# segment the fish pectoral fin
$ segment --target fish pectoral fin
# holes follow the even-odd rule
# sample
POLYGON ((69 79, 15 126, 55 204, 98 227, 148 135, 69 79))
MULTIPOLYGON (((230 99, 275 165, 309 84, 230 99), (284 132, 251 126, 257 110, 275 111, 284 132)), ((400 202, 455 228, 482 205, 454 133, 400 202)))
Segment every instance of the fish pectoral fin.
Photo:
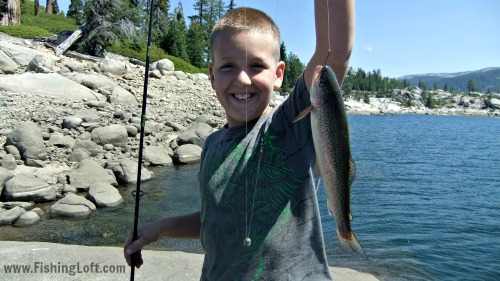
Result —
POLYGON ((349 220, 352 221, 353 219, 352 213, 350 211, 349 213, 349 220))
POLYGON ((300 120, 306 116, 312 111, 313 107, 312 105, 306 108, 296 116, 293 122, 295 123, 296 122, 300 120))
POLYGON ((340 232, 338 228, 337 229, 337 233, 341 250, 345 253, 356 253, 363 257, 367 258, 366 252, 363 249, 357 240, 354 235, 354 233, 350 232, 346 235, 349 237, 343 237, 340 232))

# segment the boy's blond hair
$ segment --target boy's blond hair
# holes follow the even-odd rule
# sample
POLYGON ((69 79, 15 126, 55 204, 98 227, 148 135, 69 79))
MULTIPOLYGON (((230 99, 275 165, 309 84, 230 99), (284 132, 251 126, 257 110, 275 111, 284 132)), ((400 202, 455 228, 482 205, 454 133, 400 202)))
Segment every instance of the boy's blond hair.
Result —
POLYGON ((210 40, 211 58, 213 62, 213 47, 216 37, 222 33, 229 32, 238 32, 253 31, 267 34, 272 37, 273 53, 278 62, 280 58, 280 36, 279 29, 271 18, 263 12, 256 9, 245 7, 241 7, 232 10, 225 14, 215 25, 212 30, 210 40))

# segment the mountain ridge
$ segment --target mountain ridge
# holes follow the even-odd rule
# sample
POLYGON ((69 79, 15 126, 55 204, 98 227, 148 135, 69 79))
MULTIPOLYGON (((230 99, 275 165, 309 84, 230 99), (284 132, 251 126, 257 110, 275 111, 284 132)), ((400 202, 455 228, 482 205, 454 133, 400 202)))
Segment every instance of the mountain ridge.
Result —
POLYGON ((443 89, 446 84, 450 87, 454 85, 457 91, 468 91, 467 85, 470 80, 475 80, 477 84, 477 90, 480 92, 487 92, 488 90, 495 92, 500 92, 500 67, 490 67, 477 70, 452 73, 433 73, 417 74, 405 75, 396 79, 401 80, 408 80, 411 85, 417 86, 421 80, 430 88, 436 84, 439 89, 443 89))

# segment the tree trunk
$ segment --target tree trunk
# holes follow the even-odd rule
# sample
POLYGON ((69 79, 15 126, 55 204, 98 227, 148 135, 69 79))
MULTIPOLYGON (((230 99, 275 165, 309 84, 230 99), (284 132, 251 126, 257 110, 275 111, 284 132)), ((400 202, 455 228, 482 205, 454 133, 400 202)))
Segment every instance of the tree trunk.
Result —
POLYGON ((35 12, 35 16, 38 16, 39 14, 39 0, 35 0, 34 3, 35 7, 35 11, 33 12, 35 12))
POLYGON ((5 4, 6 9, 4 13, 0 11, 0 25, 20 25, 21 10, 20 1, 22 0, 0 0, 0 1, 4 1, 6 5, 5 4))
POLYGON ((46 14, 53 14, 52 0, 47 0, 46 3, 46 14))

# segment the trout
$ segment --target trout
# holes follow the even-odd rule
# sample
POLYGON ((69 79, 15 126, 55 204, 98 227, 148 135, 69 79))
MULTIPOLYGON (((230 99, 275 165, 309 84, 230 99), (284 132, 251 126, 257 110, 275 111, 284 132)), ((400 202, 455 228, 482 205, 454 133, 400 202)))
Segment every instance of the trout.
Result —
POLYGON ((316 162, 324 182, 325 191, 327 196, 327 204, 330 215, 333 215, 337 225, 337 231, 340 247, 346 253, 357 253, 366 257, 366 254, 357 240, 351 228, 350 199, 350 187, 355 175, 355 165, 350 152, 349 134, 347 118, 340 88, 336 77, 331 68, 325 65, 320 65, 315 68, 310 94, 311 106, 305 109, 294 121, 298 121, 309 113, 311 114, 311 128, 316 157, 316 162))

